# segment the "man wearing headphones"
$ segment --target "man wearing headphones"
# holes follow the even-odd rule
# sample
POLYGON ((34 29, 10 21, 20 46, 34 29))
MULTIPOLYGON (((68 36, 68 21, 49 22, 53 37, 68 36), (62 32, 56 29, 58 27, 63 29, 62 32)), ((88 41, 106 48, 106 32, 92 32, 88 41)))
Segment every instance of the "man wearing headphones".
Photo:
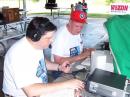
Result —
POLYGON ((43 52, 43 49, 47 48, 48 46, 52 41, 53 35, 57 28, 56 27, 52 22, 50 22, 48 18, 38 17, 36 17, 32 19, 27 28, 26 36, 17 41, 8 51, 6 54, 4 62, 4 72, 3 89, 2 89, 5 95, 5 97, 39 97, 40 95, 49 93, 50 94, 53 92, 67 88, 72 89, 77 89, 81 90, 85 87, 84 86, 83 82, 77 79, 73 79, 66 81, 58 83, 48 83, 47 70, 49 70, 62 71, 66 73, 69 72, 70 68, 68 65, 69 64, 68 61, 63 62, 63 64, 59 65, 60 64, 53 63, 45 59, 43 52))

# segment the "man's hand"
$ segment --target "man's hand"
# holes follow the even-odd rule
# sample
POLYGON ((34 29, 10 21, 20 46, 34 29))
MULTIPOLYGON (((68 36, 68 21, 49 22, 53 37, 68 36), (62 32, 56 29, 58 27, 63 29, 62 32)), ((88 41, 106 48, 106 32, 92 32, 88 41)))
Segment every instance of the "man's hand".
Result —
POLYGON ((75 91, 74 95, 76 95, 73 97, 80 97, 81 95, 82 90, 83 91, 85 87, 85 83, 77 79, 72 79, 65 82, 66 83, 66 87, 69 88, 76 90, 75 91))
POLYGON ((65 62, 62 63, 64 64, 59 65, 59 71, 63 71, 64 73, 68 73, 70 70, 71 69, 69 61, 65 61, 65 62))
POLYGON ((83 54, 84 53, 89 56, 90 56, 92 51, 96 51, 95 50, 94 48, 87 48, 83 50, 83 54))
POLYGON ((78 56, 78 60, 83 60, 90 57, 91 56, 91 52, 95 50, 96 49, 90 48, 86 49, 84 49, 82 53, 78 56))

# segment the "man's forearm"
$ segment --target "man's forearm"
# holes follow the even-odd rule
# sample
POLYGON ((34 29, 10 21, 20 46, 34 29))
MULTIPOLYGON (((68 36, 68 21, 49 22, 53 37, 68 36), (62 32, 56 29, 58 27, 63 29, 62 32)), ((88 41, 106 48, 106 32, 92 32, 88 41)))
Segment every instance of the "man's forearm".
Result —
POLYGON ((50 61, 46 59, 46 65, 48 70, 53 70, 58 71, 59 65, 58 63, 50 62, 50 61))
POLYGON ((46 84, 40 83, 33 84, 29 86, 23 88, 23 90, 26 94, 28 97, 38 96, 50 93, 58 90, 63 89, 67 87, 68 86, 64 85, 64 82, 60 82, 62 83, 50 83, 46 84))
POLYGON ((55 57, 54 59, 56 63, 61 64, 66 61, 69 61, 70 64, 76 62, 83 60, 87 57, 85 56, 77 55, 79 56, 67 57, 61 57, 58 61, 55 57))

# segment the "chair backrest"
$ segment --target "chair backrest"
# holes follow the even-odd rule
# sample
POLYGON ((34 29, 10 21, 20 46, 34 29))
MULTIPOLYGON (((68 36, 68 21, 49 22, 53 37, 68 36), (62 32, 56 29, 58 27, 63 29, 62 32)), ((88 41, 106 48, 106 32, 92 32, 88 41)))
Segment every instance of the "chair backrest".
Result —
POLYGON ((52 4, 56 3, 56 0, 47 0, 48 2, 46 3, 54 3, 52 4))
POLYGON ((0 13, 0 20, 4 20, 4 17, 2 13, 0 13))
POLYGON ((52 8, 57 7, 57 5, 56 0, 46 0, 45 8, 48 9, 54 9, 52 8))
POLYGON ((8 23, 12 22, 16 22, 20 20, 19 9, 20 8, 2 8, 2 13, 4 17, 6 22, 8 23))
POLYGON ((6 24, 5 23, 5 19, 3 14, 1 12, 0 15, 0 25, 6 24))

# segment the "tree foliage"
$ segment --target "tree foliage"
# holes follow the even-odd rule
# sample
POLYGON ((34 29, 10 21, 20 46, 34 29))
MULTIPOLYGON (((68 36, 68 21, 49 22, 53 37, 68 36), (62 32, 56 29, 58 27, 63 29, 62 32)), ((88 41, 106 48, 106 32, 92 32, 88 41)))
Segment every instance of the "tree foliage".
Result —
POLYGON ((41 0, 32 0, 33 2, 37 2, 41 0))
POLYGON ((119 2, 130 3, 130 0, 106 0, 107 5, 110 5, 112 3, 119 2))
POLYGON ((107 5, 111 5, 110 4, 115 2, 117 0, 106 0, 107 5))
MULTIPOLYGON (((124 0, 125 2, 129 2, 130 3, 130 0, 124 0)), ((123 1, 123 0, 122 0, 123 1)))

